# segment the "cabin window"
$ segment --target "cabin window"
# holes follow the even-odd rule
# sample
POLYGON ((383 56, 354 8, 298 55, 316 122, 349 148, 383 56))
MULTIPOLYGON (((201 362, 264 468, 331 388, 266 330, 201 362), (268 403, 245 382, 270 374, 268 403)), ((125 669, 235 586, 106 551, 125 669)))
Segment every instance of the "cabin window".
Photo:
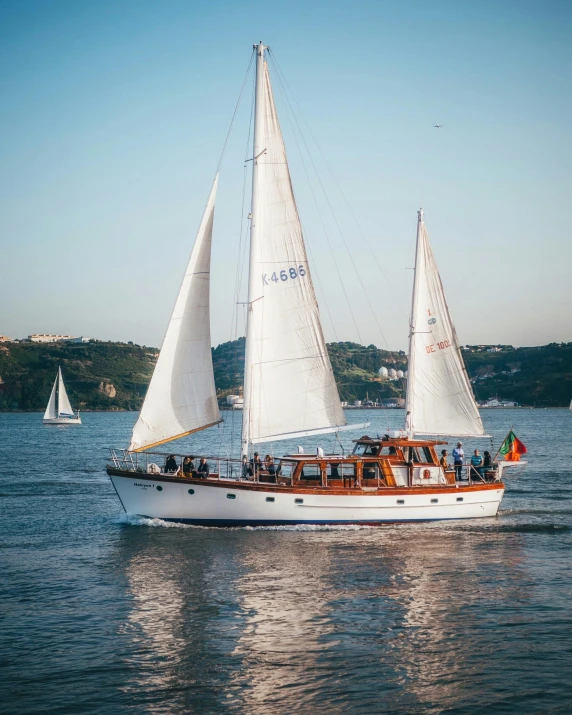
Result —
POLYGON ((327 464, 327 474, 328 478, 333 480, 346 478, 355 476, 355 465, 352 463, 332 462, 327 464))
POLYGON ((193 489, 188 489, 188 494, 191 495, 195 494, 195 490, 193 489))
POLYGON ((319 464, 311 464, 305 463, 300 474, 300 480, 317 480, 321 481, 321 469, 319 464))
POLYGON ((456 501, 459 502, 463 502, 463 497, 457 497, 456 501))
POLYGON ((427 463, 434 464, 434 461, 432 452, 430 448, 428 447, 423 447, 423 449, 424 461, 427 463))
POLYGON ((397 456, 397 450, 395 446, 384 446, 379 453, 380 456, 397 456))
POLYGON ((163 487, 159 485, 157 485, 156 488, 157 491, 162 491, 163 489, 163 487))
POLYGON ((409 457, 407 461, 408 461, 415 463, 420 463, 421 461, 417 448, 413 447, 409 447, 409 457))
POLYGON ((236 494, 228 493, 227 495, 227 499, 236 499, 236 494))
POLYGON ((406 502, 402 499, 398 499, 397 502, 397 504, 403 505, 406 502))
POLYGON ((291 477, 295 467, 297 463, 287 462, 283 460, 280 460, 276 472, 276 476, 281 476, 289 478, 291 477))
POLYGON ((304 500, 300 498, 297 498, 294 500, 295 504, 303 504, 303 502, 304 500))
POLYGON ((438 503, 438 499, 434 498, 435 499, 431 499, 431 503, 438 503))
POLYGON ((376 462, 364 462, 362 469, 363 479, 377 479, 378 473, 378 466, 376 462))
POLYGON ((266 497, 266 502, 275 502, 275 498, 273 497, 266 497))

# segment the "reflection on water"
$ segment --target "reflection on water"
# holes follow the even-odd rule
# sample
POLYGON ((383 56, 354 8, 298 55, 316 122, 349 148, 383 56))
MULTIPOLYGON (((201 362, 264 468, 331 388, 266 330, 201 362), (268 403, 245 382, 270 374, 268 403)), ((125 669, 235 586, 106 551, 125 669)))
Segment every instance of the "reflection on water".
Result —
MULTIPOLYGON (((14 474, 12 460, 0 451, 0 493, 2 516, 0 603, 9 604, 0 611, 0 701, 6 713, 226 713, 252 715, 296 712, 359 713, 563 713, 571 711, 572 625, 570 554, 572 545, 572 477, 568 456, 572 450, 572 417, 568 410, 512 412, 510 420, 529 449, 529 467, 511 475, 499 519, 367 528, 295 527, 218 530, 167 524, 158 520, 119 518, 119 504, 106 476, 92 467, 103 463, 107 443, 125 444, 134 415, 87 415, 81 432, 42 430, 34 415, 0 415, 3 438, 26 464, 42 465, 42 469, 14 474)), ((500 440, 506 432, 506 413, 485 414, 486 428, 500 440)), ((384 426, 385 415, 376 415, 372 434, 384 426)))

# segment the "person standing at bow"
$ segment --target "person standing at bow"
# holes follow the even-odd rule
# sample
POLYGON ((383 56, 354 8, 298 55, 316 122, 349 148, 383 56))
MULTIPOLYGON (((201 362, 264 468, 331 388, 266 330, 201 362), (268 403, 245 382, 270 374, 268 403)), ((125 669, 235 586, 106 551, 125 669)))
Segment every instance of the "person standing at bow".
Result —
POLYGON ((462 480, 462 474, 464 458, 464 451, 462 447, 462 442, 458 442, 456 448, 453 449, 452 454, 454 462, 454 466, 456 475, 456 480, 458 481, 462 480))

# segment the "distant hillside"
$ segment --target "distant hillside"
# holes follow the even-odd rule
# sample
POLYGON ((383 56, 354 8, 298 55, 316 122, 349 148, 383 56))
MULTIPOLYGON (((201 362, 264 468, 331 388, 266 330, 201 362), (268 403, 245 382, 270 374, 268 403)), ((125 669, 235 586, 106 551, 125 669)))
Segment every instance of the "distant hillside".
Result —
POLYGON ((484 400, 496 396, 500 399, 515 400, 522 404, 540 407, 553 406, 568 406, 572 398, 572 343, 553 343, 545 346, 516 348, 509 346, 468 346, 462 351, 472 381, 477 400, 484 400))
MULTIPOLYGON (((93 342, 85 344, 0 343, 0 411, 23 410, 43 410, 47 403, 58 365, 62 368, 73 408, 84 410, 136 410, 140 408, 158 353, 158 349, 124 343, 93 342)), ((535 406, 567 406, 572 398, 572 343, 529 348, 514 348, 510 346, 467 346, 463 352, 478 400, 495 397, 535 406)), ((381 350, 373 345, 363 346, 350 342, 328 343, 328 350, 342 401, 368 398, 374 400, 405 396, 406 380, 383 381, 376 375, 380 366, 406 371, 408 362, 404 353, 381 350)), ((213 349, 214 374, 219 397, 240 392, 243 381, 245 340, 241 339, 224 343, 213 349)))
POLYGON ((62 369, 67 390, 74 409, 105 410, 139 409, 150 379, 158 353, 157 349, 130 344, 99 342, 92 342, 85 344, 0 343, 0 410, 44 410, 46 406, 59 364, 62 369))

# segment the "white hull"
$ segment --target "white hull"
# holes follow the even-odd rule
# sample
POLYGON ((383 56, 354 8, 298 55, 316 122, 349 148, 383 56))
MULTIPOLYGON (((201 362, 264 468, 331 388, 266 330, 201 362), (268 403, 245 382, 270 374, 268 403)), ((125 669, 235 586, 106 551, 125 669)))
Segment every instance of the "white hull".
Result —
POLYGON ((239 482, 228 480, 207 483, 187 482, 143 475, 120 476, 111 474, 111 480, 126 512, 135 515, 209 526, 303 524, 376 524, 419 521, 492 517, 497 514, 504 492, 503 484, 479 488, 434 488, 417 493, 413 490, 391 489, 385 493, 321 494, 313 490, 296 491, 274 487, 252 489, 239 482))
POLYGON ((61 425, 82 424, 81 418, 79 416, 71 418, 60 417, 50 418, 43 418, 43 424, 48 425, 61 425))

